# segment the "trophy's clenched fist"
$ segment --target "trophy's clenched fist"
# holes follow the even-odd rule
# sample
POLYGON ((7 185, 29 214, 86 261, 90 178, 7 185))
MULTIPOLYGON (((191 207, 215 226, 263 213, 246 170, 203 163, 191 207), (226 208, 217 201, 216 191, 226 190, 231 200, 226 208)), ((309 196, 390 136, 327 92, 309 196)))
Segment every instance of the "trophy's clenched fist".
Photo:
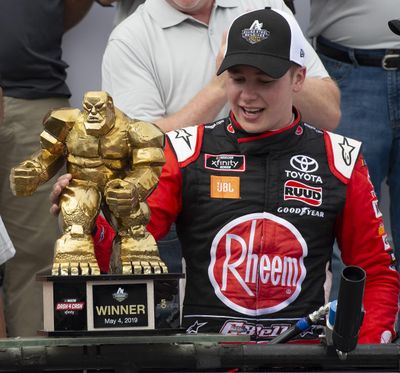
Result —
POLYGON ((139 198, 134 186, 134 185, 128 182, 121 179, 116 179, 107 183, 105 190, 105 196, 107 204, 110 210, 114 215, 118 217, 122 216, 129 215, 135 210, 136 210, 139 203, 139 198))
POLYGON ((105 92, 86 92, 83 102, 83 110, 66 108, 51 111, 44 119, 44 130, 41 135, 41 145, 42 149, 13 169, 10 176, 11 188, 16 196, 26 196, 32 194, 38 186, 49 180, 66 162, 67 170, 73 177, 62 193, 60 200, 60 211, 63 222, 63 235, 56 242, 52 275, 99 274, 99 268, 96 261, 91 233, 101 208, 104 207, 104 214, 116 229, 118 234, 116 238, 111 269, 115 273, 157 273, 168 272, 165 264, 161 261, 155 241, 145 227, 149 220, 149 210, 145 201, 156 186, 165 160, 163 150, 165 137, 163 132, 153 124, 130 119, 115 107, 111 97, 105 92))
POLYGON ((41 177, 40 177, 43 172, 42 168, 38 162, 30 161, 26 161, 21 163, 18 167, 16 167, 11 170, 10 181, 13 194, 19 196, 29 196, 34 193, 41 182, 41 177))

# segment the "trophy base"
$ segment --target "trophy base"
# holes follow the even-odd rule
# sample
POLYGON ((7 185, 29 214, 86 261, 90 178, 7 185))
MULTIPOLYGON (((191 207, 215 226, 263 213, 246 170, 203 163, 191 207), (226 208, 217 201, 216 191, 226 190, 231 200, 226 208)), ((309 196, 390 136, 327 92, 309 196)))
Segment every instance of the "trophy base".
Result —
POLYGON ((38 275, 37 279, 43 283, 44 329, 39 331, 38 334, 48 336, 127 335, 138 334, 168 334, 182 332, 180 325, 180 281, 184 276, 183 274, 170 273, 166 274, 136 275, 61 276, 38 275))

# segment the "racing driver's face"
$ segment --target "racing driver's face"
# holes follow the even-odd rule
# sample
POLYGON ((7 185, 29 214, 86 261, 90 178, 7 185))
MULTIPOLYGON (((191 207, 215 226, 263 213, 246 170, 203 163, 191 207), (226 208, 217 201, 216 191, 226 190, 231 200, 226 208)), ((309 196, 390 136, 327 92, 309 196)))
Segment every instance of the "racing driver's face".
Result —
POLYGON ((293 95, 300 90, 305 77, 305 68, 295 67, 288 70, 285 75, 278 79, 274 79, 255 67, 244 65, 238 65, 228 69, 228 78, 226 84, 226 89, 227 97, 234 115, 236 119, 245 131, 251 133, 260 133, 270 130, 277 130, 285 127, 292 122, 292 117, 293 95))

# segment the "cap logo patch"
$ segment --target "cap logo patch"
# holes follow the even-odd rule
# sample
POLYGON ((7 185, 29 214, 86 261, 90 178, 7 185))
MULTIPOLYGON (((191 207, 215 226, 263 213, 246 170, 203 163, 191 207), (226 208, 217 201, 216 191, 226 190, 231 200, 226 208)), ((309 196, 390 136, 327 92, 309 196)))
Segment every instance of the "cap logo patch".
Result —
POLYGON ((243 29, 242 32, 242 38, 246 40, 247 42, 251 44, 255 44, 268 38, 271 32, 265 29, 262 29, 263 23, 261 23, 257 20, 255 20, 250 27, 251 28, 243 29))

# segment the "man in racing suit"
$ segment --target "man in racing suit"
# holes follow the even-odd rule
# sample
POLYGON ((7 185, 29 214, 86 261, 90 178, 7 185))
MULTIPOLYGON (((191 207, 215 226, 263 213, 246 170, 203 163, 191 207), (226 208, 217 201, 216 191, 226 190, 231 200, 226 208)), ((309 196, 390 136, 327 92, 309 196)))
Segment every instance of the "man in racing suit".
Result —
MULTIPOLYGON (((367 278, 363 302, 366 312, 359 341, 363 343, 389 342, 393 336, 399 289, 398 275, 394 268, 392 250, 388 243, 376 196, 369 178, 367 167, 360 153, 361 144, 357 141, 317 129, 301 121, 300 115, 292 106, 291 94, 279 84, 289 78, 291 90, 301 89, 302 54, 300 32, 288 16, 268 9, 245 14, 234 21, 229 31, 227 51, 219 73, 228 69, 227 96, 232 108, 231 116, 210 124, 187 128, 169 133, 165 151, 167 160, 158 187, 148 201, 152 216, 148 229, 158 238, 164 235, 175 220, 186 263, 187 280, 183 312, 183 324, 189 333, 204 332, 218 332, 228 334, 252 334, 267 339, 278 335, 300 318, 324 305, 324 282, 335 236, 340 244, 343 260, 348 265, 358 265, 366 271, 367 278), (291 34, 290 48, 285 49, 285 31, 291 34), (274 120, 275 116, 289 119, 276 127, 274 120)), ((312 331, 302 337, 313 338, 312 331)))
MULTIPOLYGON (((147 229, 158 239, 168 232, 170 224, 176 221, 186 263, 186 287, 183 311, 183 325, 188 333, 217 332, 228 334, 250 334, 256 339, 271 339, 324 304, 324 283, 335 236, 340 244, 344 264, 361 266, 367 274, 363 304, 366 311, 359 339, 360 343, 387 343, 393 339, 399 289, 399 280, 374 191, 368 175, 367 167, 360 153, 361 144, 357 141, 317 129, 303 122, 293 103, 293 94, 300 91, 305 77, 303 37, 290 16, 274 10, 265 9, 244 14, 236 19, 229 30, 227 50, 219 74, 228 69, 226 91, 232 110, 229 117, 210 124, 187 128, 169 133, 165 150, 166 160, 158 186, 148 200, 152 218, 147 229)), ((299 336, 305 339, 314 339, 319 331, 312 330, 299 336)))

